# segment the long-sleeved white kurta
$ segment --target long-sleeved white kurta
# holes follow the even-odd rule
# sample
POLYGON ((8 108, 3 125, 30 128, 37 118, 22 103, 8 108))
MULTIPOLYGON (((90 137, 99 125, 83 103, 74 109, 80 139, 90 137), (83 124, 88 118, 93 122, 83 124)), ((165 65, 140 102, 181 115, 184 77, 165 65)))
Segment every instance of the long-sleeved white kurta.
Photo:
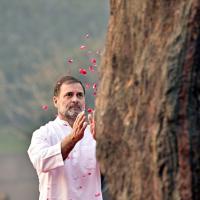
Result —
POLYGON ((32 138, 30 146, 28 152, 30 159, 37 172, 39 180, 39 187, 40 195, 39 200, 102 200, 101 187, 100 173, 97 161, 96 160, 96 142, 93 138, 90 132, 89 127, 86 128, 83 139, 78 142, 70 153, 67 159, 64 162, 61 153, 61 140, 72 131, 71 127, 65 122, 61 120, 57 117, 54 121, 51 121, 34 132, 32 138))

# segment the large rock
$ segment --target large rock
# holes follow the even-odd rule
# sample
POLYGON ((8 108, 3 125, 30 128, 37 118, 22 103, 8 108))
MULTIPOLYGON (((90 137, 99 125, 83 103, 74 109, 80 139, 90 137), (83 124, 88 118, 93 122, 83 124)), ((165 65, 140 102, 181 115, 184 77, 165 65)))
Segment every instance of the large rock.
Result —
POLYGON ((107 178, 112 200, 191 200, 197 200, 200 196, 200 100, 200 4, 199 0, 178 1, 154 0, 110 0, 110 17, 106 45, 100 72, 100 84, 96 104, 97 138, 98 142, 97 149, 97 155, 100 162, 101 169, 107 178))

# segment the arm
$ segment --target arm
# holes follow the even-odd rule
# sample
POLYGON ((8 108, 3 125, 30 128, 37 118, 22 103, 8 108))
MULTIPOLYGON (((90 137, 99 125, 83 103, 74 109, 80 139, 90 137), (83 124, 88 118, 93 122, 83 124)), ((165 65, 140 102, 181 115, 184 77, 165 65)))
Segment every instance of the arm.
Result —
POLYGON ((60 167, 64 165, 63 159, 64 160, 65 160, 70 152, 74 147, 77 142, 82 139, 83 135, 84 135, 84 131, 88 123, 84 122, 85 118, 85 117, 84 113, 80 114, 75 121, 74 124, 73 128, 72 133, 67 136, 60 142, 55 145, 51 145, 50 141, 49 143, 48 131, 46 127, 43 127, 33 133, 33 135, 30 146, 28 150, 28 154, 33 165, 38 172, 47 172, 58 167, 60 167))
POLYGON ((41 127, 40 129, 36 130, 33 134, 32 138, 31 143, 28 150, 28 154, 33 165, 37 171, 38 172, 48 172, 48 171, 64 165, 63 159, 61 153, 61 142, 58 143, 54 145, 51 145, 48 134, 48 128, 46 127, 41 127))

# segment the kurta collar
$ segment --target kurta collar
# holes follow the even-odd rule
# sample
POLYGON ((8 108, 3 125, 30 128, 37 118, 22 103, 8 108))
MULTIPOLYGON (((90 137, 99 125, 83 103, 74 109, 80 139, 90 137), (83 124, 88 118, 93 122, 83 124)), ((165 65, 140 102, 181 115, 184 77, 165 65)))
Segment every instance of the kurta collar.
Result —
POLYGON ((58 115, 55 120, 56 121, 60 124, 66 126, 70 126, 68 122, 60 119, 58 115))

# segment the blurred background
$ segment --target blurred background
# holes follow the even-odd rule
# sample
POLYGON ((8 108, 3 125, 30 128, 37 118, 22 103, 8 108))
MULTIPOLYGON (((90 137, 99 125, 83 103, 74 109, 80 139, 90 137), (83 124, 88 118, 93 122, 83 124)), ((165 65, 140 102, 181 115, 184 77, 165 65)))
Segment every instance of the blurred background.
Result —
POLYGON ((96 88, 96 83, 98 87, 98 74, 100 59, 104 47, 109 11, 108 0, 11 0, 0 0, 0 114, 0 200, 34 200, 38 199, 38 181, 37 176, 27 156, 27 150, 31 137, 33 131, 46 122, 55 118, 56 113, 51 102, 53 93, 53 87, 56 80, 63 74, 69 74, 81 79, 87 88, 87 108, 94 108, 94 103, 96 88), (84 75, 79 72, 80 68, 86 69, 88 74, 84 75))

